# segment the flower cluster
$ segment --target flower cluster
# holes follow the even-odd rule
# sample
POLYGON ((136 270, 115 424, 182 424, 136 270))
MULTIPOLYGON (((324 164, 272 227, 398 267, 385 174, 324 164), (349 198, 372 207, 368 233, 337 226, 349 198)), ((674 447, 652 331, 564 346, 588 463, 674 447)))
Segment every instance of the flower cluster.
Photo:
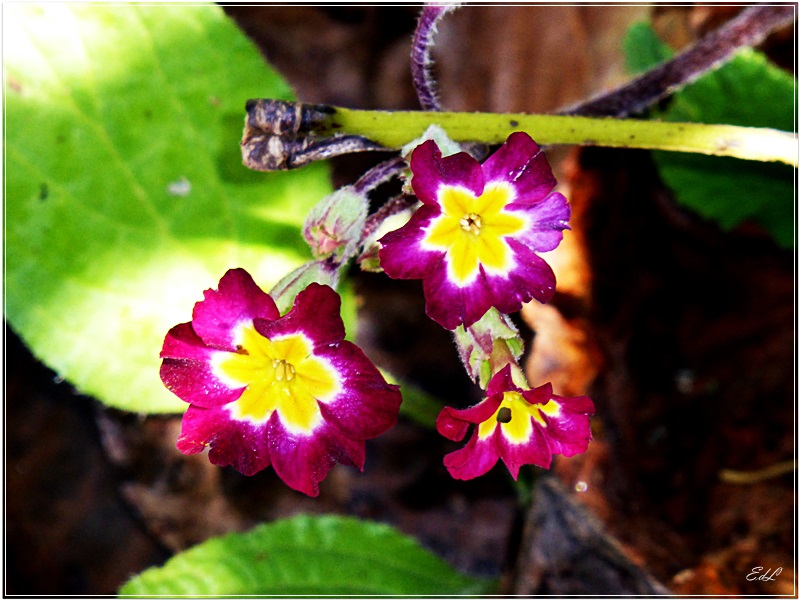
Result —
POLYGON ((553 395, 550 384, 526 391, 512 382, 512 367, 522 374, 507 342, 508 332, 490 311, 493 307, 503 315, 514 312, 533 299, 546 303, 553 297, 556 282, 553 271, 537 253, 553 250, 560 242, 571 212, 565 196, 553 190, 557 183, 542 151, 525 132, 511 133, 505 144, 482 164, 464 152, 444 157, 435 142, 428 139, 411 154, 412 188, 422 204, 405 226, 381 238, 380 264, 391 278, 422 279, 428 315, 447 329, 456 330, 455 339, 469 374, 478 375, 483 364, 493 373, 484 402, 462 411, 445 406, 436 421, 439 433, 455 441, 463 439, 472 423, 478 427, 465 447, 446 456, 445 464, 453 478, 470 479, 486 473, 501 457, 516 480, 521 465, 528 464, 549 468, 554 454, 569 456, 584 452, 590 440, 589 416, 595 411, 588 397, 567 398, 553 395))
POLYGON ((434 140, 421 143, 411 154, 412 189, 422 204, 404 225, 375 241, 364 234, 369 199, 359 185, 324 199, 308 219, 304 233, 317 259, 291 274, 273 290, 274 298, 262 291, 244 269, 232 269, 195 305, 191 321, 171 328, 162 348, 161 377, 166 387, 190 405, 184 416, 178 448, 187 455, 209 449, 209 461, 251 475, 270 466, 291 487, 312 496, 319 494, 319 483, 336 462, 364 469, 365 442, 395 425, 401 402, 399 387, 388 384, 359 348, 345 339, 338 294, 321 280, 335 285, 346 261, 360 253, 372 270, 379 265, 391 278, 422 279, 428 316, 452 331, 468 373, 488 389, 484 401, 463 410, 445 407, 435 422, 440 434, 460 442, 474 424, 474 431, 466 446, 445 456, 445 465, 455 479, 468 479, 483 475, 502 458, 515 480, 522 465, 550 466, 554 454, 569 456, 584 452, 591 438, 589 419, 595 408, 588 397, 565 398, 554 394, 550 384, 526 390, 518 362, 523 343, 511 321, 505 317, 533 299, 546 303, 555 293, 555 273, 537 253, 553 250, 560 242, 571 212, 565 197, 554 189, 556 181, 541 149, 527 134, 517 132, 483 164, 463 152, 444 157, 434 140), (282 316, 275 301, 287 309, 294 297, 294 305, 282 316))
POLYGON ((190 405, 184 417, 177 447, 186 454, 196 453, 208 448, 211 463, 232 467, 249 476, 272 465, 279 476, 291 487, 314 497, 319 493, 318 484, 337 461, 363 470, 366 439, 373 438, 394 426, 402 399, 397 386, 388 384, 359 348, 345 339, 344 325, 339 315, 341 299, 330 287, 312 284, 298 294, 291 310, 281 317, 271 297, 262 291, 244 269, 232 269, 222 277, 217 290, 206 290, 204 300, 195 305, 191 322, 177 325, 168 332, 162 350, 161 377, 166 387, 190 405))

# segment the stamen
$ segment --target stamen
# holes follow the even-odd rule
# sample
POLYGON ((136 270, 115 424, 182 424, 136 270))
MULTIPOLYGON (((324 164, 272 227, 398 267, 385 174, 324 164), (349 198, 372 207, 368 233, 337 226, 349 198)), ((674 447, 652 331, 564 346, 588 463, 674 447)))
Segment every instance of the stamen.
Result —
POLYGON ((275 370, 275 379, 279 381, 290 381, 294 379, 296 371, 293 365, 283 360, 274 359, 271 364, 275 370))
POLYGON ((480 215, 473 213, 469 213, 461 218, 459 222, 460 225, 463 230, 471 233, 476 235, 480 233, 481 226, 482 224, 480 215))

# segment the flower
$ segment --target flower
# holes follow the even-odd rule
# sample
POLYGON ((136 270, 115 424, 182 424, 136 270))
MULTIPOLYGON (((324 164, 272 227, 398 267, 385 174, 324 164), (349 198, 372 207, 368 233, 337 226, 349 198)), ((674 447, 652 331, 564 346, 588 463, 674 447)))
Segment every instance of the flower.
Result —
POLYGON ((451 475, 457 479, 467 480, 486 474, 501 458, 516 481, 521 466, 529 463, 549 469, 554 453, 569 457, 585 452, 591 439, 589 416, 594 413, 594 405, 588 397, 562 397, 553 394, 550 383, 531 390, 522 390, 513 383, 511 376, 511 366, 507 365, 491 379, 487 389, 487 397, 475 406, 462 410, 445 407, 437 417, 436 426, 440 434, 454 441, 461 441, 472 424, 478 425, 466 446, 445 456, 444 463, 451 475))
POLYGON ((182 453, 193 454, 210 447, 209 458, 214 465, 231 466, 249 476, 272 465, 279 477, 291 487, 313 497, 319 494, 318 484, 337 461, 364 470, 365 440, 383 433, 396 423, 401 399, 398 386, 387 384, 377 369, 356 345, 344 340, 345 330, 339 314, 341 299, 330 287, 313 283, 298 294, 292 308, 282 317, 271 297, 260 289, 244 269, 231 269, 221 279, 217 289, 204 291, 204 299, 195 305, 191 322, 177 325, 168 332, 161 353, 161 378, 168 389, 190 405, 184 416, 177 446, 182 453))
POLYGON ((562 230, 568 228, 569 206, 564 195, 553 191, 556 181, 544 155, 536 143, 524 132, 510 134, 505 144, 482 165, 464 152, 444 157, 434 141, 428 140, 414 150, 411 157, 412 188, 422 204, 405 226, 384 236, 379 256, 384 271, 394 279, 423 279, 427 315, 447 329, 474 324, 492 305, 503 313, 512 313, 534 298, 544 303, 551 299, 555 289, 555 278, 551 267, 535 253, 553 250, 562 239, 562 230))

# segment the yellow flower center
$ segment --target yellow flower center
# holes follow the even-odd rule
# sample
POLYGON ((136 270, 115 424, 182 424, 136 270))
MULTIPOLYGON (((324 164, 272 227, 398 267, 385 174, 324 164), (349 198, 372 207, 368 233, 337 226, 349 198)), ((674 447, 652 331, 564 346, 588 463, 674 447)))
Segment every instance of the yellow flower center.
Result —
POLYGON ((318 403, 330 401, 340 392, 341 387, 337 373, 331 364, 312 353, 312 344, 302 333, 269 339, 261 335, 251 326, 244 326, 239 331, 238 353, 220 352, 212 362, 216 376, 230 387, 247 387, 240 398, 231 404, 230 411, 235 419, 264 423, 276 410, 283 424, 290 432, 309 435, 323 420, 318 403))
POLYGON ((295 378, 296 371, 293 365, 281 359, 275 359, 271 362, 275 371, 275 379, 279 381, 285 380, 290 381, 295 378))
POLYGON ((474 213, 470 213, 461 218, 459 222, 462 229, 467 232, 477 235, 481 232, 480 231, 482 221, 480 215, 474 213))
POLYGON ((546 424, 542 414, 552 417, 559 416, 561 408, 557 401, 551 399, 545 404, 530 404, 523 397, 521 393, 511 391, 504 393, 502 402, 493 416, 479 425, 478 434, 480 439, 484 439, 492 435, 497 427, 500 426, 505 437, 514 444, 520 444, 528 441, 532 433, 533 426, 531 418, 545 428, 546 424))
POLYGON ((461 286, 467 286, 476 279, 481 264, 488 273, 507 273, 514 265, 512 252, 505 238, 518 233, 526 227, 526 221, 519 215, 506 211, 505 207, 513 200, 514 192, 508 184, 498 182, 488 185, 479 197, 467 189, 454 186, 444 186, 440 189, 439 198, 443 213, 430 223, 422 242, 424 248, 445 251, 449 279, 461 286))

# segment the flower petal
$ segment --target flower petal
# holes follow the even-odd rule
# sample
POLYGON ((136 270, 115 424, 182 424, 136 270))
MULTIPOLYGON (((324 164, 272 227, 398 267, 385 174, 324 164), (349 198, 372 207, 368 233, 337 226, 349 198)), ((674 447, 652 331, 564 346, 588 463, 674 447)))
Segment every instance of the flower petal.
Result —
POLYGON ((458 441, 464 438, 470 425, 479 424, 492 417, 497 410, 502 400, 502 395, 493 395, 488 397, 479 403, 466 409, 460 410, 449 407, 444 407, 436 419, 436 428, 440 434, 451 440, 458 441))
POLYGON ((516 192, 518 198, 534 200, 540 200, 553 190, 557 182, 548 163, 545 155, 529 135, 523 132, 515 132, 510 135, 502 146, 482 164, 482 169, 487 183, 494 181, 503 181, 512 185, 516 192))
POLYGON ((494 305, 501 313, 512 313, 519 310, 523 304, 535 298, 538 302, 547 303, 555 293, 556 283, 555 275, 548 263, 523 244, 511 238, 508 242, 514 258, 514 266, 505 277, 490 274, 487 279, 494 305))
POLYGON ((422 205, 404 226, 383 236, 380 240, 381 247, 379 253, 380 264, 389 277, 396 279, 422 279, 438 268, 445 255, 444 251, 425 249, 422 245, 422 241, 426 234, 426 230, 432 219, 440 214, 440 209, 422 205))
POLYGON ((465 447, 450 453, 444 457, 444 464, 453 478, 461 480, 468 480, 485 474, 497 463, 499 455, 491 437, 480 441, 476 430, 465 447))
POLYGON ((250 325, 255 318, 276 319, 280 316, 273 299, 258 287, 248 272, 240 268, 229 270, 221 279, 217 289, 209 289, 204 292, 204 300, 197 303, 193 311, 192 327, 199 337, 209 346, 234 352, 237 342, 237 328, 244 323, 250 325))
POLYGON ((495 433, 495 439, 500 456, 508 468, 512 476, 516 481, 521 466, 531 464, 548 469, 552 462, 552 453, 548 443, 548 439, 542 429, 533 419, 529 418, 533 422, 529 440, 523 443, 515 443, 509 440, 503 433, 502 428, 498 428, 495 433))
POLYGON ((485 181, 484 176, 480 163, 465 152, 458 153, 444 158, 434 140, 428 140, 419 146, 413 151, 410 162, 411 170, 413 174, 411 184, 415 194, 423 203, 433 206, 439 206, 439 190, 442 185, 460 186, 469 190, 476 196, 480 196, 483 191, 485 181))
POLYGON ((528 205, 524 202, 513 203, 508 206, 509 210, 523 210, 531 225, 523 232, 514 237, 533 250, 539 252, 546 252, 555 249, 562 240, 564 229, 569 229, 570 208, 567 199, 560 193, 554 192, 532 205, 528 205))
POLYGON ((295 435, 285 429, 274 413, 267 425, 267 436, 270 448, 270 457, 277 475, 290 487, 313 497, 319 494, 319 482, 323 480, 336 462, 357 467, 362 472, 365 458, 365 444, 363 440, 352 440, 339 433, 332 427, 324 423, 310 436, 295 435))
POLYGON ((522 392, 513 382, 511 371, 511 365, 507 364, 491 378, 487 387, 487 398, 508 391, 522 392))
POLYGON ((426 301, 426 314, 446 329, 452 330, 464 322, 464 297, 462 293, 463 289, 450 282, 447 276, 447 272, 445 268, 439 269, 423 280, 423 288, 426 301))
POLYGON ((312 283, 297 295, 292 308, 285 316, 273 320, 263 319, 254 319, 254 326, 257 332, 268 339, 298 333, 302 333, 314 343, 314 349, 342 341, 345 335, 345 329, 340 314, 341 300, 338 294, 329 286, 312 283))
POLYGON ((552 384, 549 382, 541 386, 528 390, 522 391, 523 398, 531 405, 546 405, 554 396, 552 390, 552 384))
POLYGON ((377 369, 357 346, 346 340, 333 347, 319 350, 317 355, 327 359, 337 371, 341 379, 341 394, 327 402, 321 402, 319 406, 325 421, 335 426, 337 430, 347 437, 356 440, 363 440, 376 437, 395 425, 402 399, 398 386, 388 384, 377 369))
POLYGON ((480 242, 476 244, 469 240, 468 236, 458 235, 453 244, 447 253, 447 264, 448 278, 454 283, 461 286, 471 281, 474 281, 479 272, 481 261, 479 260, 480 242))
POLYGON ((462 324, 467 328, 480 319, 491 307, 495 307, 502 313, 512 313, 520 310, 523 304, 535 298, 541 302, 546 302, 551 299, 555 291, 555 274, 546 262, 526 247, 512 239, 509 243, 514 259, 514 267, 506 274, 488 274, 481 264, 478 275, 468 286, 459 286, 451 281, 446 270, 440 268, 422 281, 426 302, 426 314, 447 329, 451 330, 462 324))
POLYGON ((167 334, 160 356, 164 359, 160 369, 160 376, 166 388, 184 401, 208 408, 218 407, 236 400, 244 393, 245 387, 231 387, 217 378, 213 371, 211 361, 213 356, 221 352, 207 347, 194 331, 188 322, 174 327, 167 334))
POLYGON ((216 351, 206 346, 202 340, 197 336, 192 327, 191 323, 183 323, 177 325, 170 329, 165 338, 159 358, 188 359, 203 361, 210 360, 211 355, 216 351))
POLYGON ((570 457, 585 452, 592 437, 591 432, 589 416, 594 414, 594 405, 588 397, 562 397, 555 395, 553 399, 560 407, 560 413, 554 417, 544 412, 543 417, 547 425, 546 431, 549 436, 549 444, 552 454, 560 453, 566 457, 570 457))
POLYGON ((181 433, 176 446, 182 453, 191 454, 200 452, 210 446, 209 459, 212 464, 220 466, 230 466, 245 475, 250 476, 270 466, 269 444, 266 434, 266 424, 257 425, 244 421, 233 420, 227 408, 223 407, 208 409, 190 406, 183 418, 181 433))

